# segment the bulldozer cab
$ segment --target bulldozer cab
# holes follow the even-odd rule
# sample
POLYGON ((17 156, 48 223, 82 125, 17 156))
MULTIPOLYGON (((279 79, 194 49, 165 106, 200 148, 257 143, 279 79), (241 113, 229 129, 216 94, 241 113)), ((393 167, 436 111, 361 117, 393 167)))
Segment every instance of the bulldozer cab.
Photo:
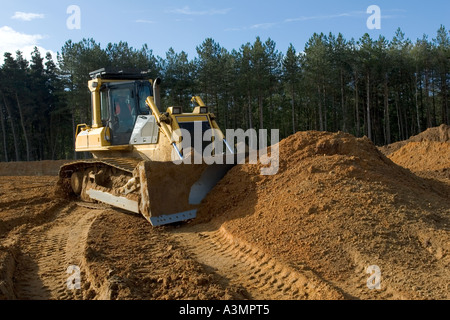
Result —
POLYGON ((111 145, 125 145, 129 143, 137 117, 141 115, 149 115, 150 111, 145 103, 145 99, 152 94, 152 89, 149 81, 132 81, 121 83, 105 83, 100 90, 101 102, 102 125, 109 128, 111 133, 111 145))
MULTIPOLYGON (((77 152, 91 152, 94 157, 104 157, 115 152, 129 152, 134 156, 155 161, 173 161, 174 150, 176 160, 182 160, 195 153, 201 158, 203 153, 212 142, 219 144, 223 140, 228 150, 232 149, 228 145, 210 110, 197 95, 190 100, 194 105, 193 111, 189 113, 184 112, 182 107, 175 106, 162 110, 160 95, 160 77, 153 80, 149 78, 148 72, 138 72, 134 70, 115 70, 103 68, 90 73, 89 88, 91 92, 92 112, 92 126, 82 124, 77 132, 75 148, 77 152), (204 134, 213 131, 210 138, 202 139, 204 134), (197 135, 200 141, 194 137, 197 135)), ((215 144, 211 154, 216 154, 215 144)), ((218 148, 217 153, 221 154, 223 149, 218 148)))
POLYGON ((152 81, 148 79, 147 73, 140 73, 135 70, 115 70, 103 68, 90 73, 91 78, 90 85, 90 89, 92 93, 92 100, 93 118, 92 120, 93 128, 108 128, 110 135, 110 141, 111 145, 128 145, 135 125, 137 117, 141 115, 149 115, 151 112, 146 105, 146 98, 153 95, 152 81))

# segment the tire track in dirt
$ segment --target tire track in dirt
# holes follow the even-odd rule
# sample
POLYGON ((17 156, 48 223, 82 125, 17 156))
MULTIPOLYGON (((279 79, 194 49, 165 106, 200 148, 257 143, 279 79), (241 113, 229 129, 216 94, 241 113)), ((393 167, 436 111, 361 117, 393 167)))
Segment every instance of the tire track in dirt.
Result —
POLYGON ((242 287, 245 291, 241 293, 249 300, 291 300, 324 299, 344 299, 344 294, 321 279, 309 269, 297 270, 284 264, 255 247, 243 242, 229 234, 224 227, 215 227, 210 224, 202 224, 180 228, 173 232, 174 239, 182 246, 200 263, 210 272, 216 275, 219 280, 230 286, 242 287))
MULTIPOLYGON (((65 207, 56 214, 54 219, 41 225, 29 229, 20 240, 19 254, 16 271, 14 275, 15 281, 15 290, 17 298, 23 300, 58 300, 79 299, 83 298, 80 290, 68 290, 67 280, 70 276, 66 269, 72 265, 80 267, 81 271, 82 259, 86 244, 87 235, 91 225, 100 211, 81 208, 73 203, 65 207)), ((85 274, 81 272, 81 284, 85 274)))

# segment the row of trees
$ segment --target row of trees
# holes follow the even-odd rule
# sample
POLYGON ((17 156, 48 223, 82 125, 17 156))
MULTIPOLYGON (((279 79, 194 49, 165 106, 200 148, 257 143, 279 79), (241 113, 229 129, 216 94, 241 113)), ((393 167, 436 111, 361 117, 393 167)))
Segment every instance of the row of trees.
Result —
POLYGON ((70 136, 66 137, 64 118, 67 117, 64 108, 66 104, 63 94, 64 87, 59 77, 59 72, 50 54, 48 54, 46 63, 36 47, 29 62, 24 58, 21 52, 17 52, 15 59, 9 52, 5 54, 4 63, 0 70, 0 115, 2 156, 1 161, 21 160, 52 159, 59 157, 64 153, 57 149, 58 145, 57 141, 64 141, 71 144, 72 140, 70 136))
POLYGON ((262 41, 259 37, 252 43, 247 43, 236 49, 229 51, 210 38, 197 47, 197 56, 190 60, 185 52, 176 53, 171 47, 164 58, 155 56, 146 44, 140 49, 133 49, 125 41, 103 47, 92 39, 84 39, 77 43, 68 40, 58 54, 56 64, 49 53, 45 60, 36 48, 29 62, 24 59, 21 52, 17 52, 15 57, 7 53, 0 71, 1 161, 76 158, 73 147, 75 128, 78 123, 89 123, 91 118, 90 97, 87 85, 90 71, 109 66, 150 70, 152 77, 160 76, 163 80, 163 104, 168 105, 180 105, 189 111, 191 95, 200 95, 217 116, 221 128, 280 129, 281 138, 300 130, 346 131, 357 136, 367 135, 374 143, 381 145, 403 140, 428 128, 450 122, 448 95, 450 71, 450 37, 445 27, 441 26, 432 41, 426 36, 412 43, 399 29, 391 41, 382 36, 375 40, 366 34, 359 39, 346 40, 342 34, 314 34, 300 53, 291 45, 284 54, 278 50, 273 40, 262 41))

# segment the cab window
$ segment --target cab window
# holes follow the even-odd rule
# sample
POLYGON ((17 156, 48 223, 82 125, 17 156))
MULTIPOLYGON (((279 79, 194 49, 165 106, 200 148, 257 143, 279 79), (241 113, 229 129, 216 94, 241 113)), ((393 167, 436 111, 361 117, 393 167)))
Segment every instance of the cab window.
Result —
POLYGON ((147 97, 148 97, 152 95, 151 89, 149 85, 140 85, 138 90, 139 104, 138 106, 140 115, 148 115, 150 114, 150 110, 145 101, 146 101, 147 97))
POLYGON ((100 91, 101 112, 101 119, 104 127, 106 125, 110 118, 109 110, 108 95, 108 90, 105 88, 100 91))
POLYGON ((119 89, 113 89, 110 91, 112 107, 114 118, 117 123, 119 132, 129 132, 133 129, 137 114, 135 107, 136 105, 135 96, 132 88, 123 88, 119 89))

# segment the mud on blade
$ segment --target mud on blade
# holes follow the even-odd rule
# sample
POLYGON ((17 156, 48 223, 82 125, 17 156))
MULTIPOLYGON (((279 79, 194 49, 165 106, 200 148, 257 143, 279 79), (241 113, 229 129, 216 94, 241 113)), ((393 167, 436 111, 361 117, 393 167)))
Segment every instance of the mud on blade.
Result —
POLYGON ((140 188, 139 211, 153 226, 157 226, 190 219, 195 218, 197 210, 201 202, 206 196, 234 165, 220 164, 214 164, 210 165, 204 164, 183 164, 177 165, 170 162, 155 162, 147 161, 139 164, 137 171, 140 183, 140 188))

